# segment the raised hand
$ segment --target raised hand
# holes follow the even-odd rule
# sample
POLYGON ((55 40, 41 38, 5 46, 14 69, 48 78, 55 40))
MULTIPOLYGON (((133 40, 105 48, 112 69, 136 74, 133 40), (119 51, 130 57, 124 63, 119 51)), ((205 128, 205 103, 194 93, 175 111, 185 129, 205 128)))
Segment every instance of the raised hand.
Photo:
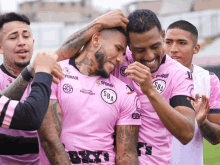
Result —
POLYGON ((202 98, 200 102, 199 99, 199 94, 196 94, 195 97, 194 106, 196 114, 196 119, 199 126, 204 124, 204 121, 205 123, 210 109, 209 100, 205 95, 202 95, 202 98))
POLYGON ((111 11, 95 19, 95 23, 101 24, 100 25, 102 30, 103 29, 108 28, 112 28, 120 26, 124 28, 126 32, 127 26, 127 25, 129 22, 129 21, 124 15, 121 10, 117 9, 119 10, 111 11))
POLYGON ((135 63, 130 64, 126 70, 125 69, 125 73, 130 74, 127 77, 135 81, 139 84, 142 91, 142 92, 148 96, 151 92, 156 91, 156 90, 153 85, 151 75, 150 69, 146 66, 138 62, 133 62, 135 63))

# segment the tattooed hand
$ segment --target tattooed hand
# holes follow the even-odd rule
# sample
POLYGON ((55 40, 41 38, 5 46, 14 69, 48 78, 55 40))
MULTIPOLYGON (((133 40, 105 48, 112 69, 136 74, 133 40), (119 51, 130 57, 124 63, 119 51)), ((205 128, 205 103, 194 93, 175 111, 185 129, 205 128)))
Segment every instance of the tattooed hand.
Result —
POLYGON ((120 26, 124 28, 126 32, 127 26, 127 25, 129 22, 129 21, 124 15, 121 10, 114 10, 116 11, 111 11, 107 13, 106 14, 101 16, 96 19, 95 20, 94 22, 98 24, 100 24, 101 28, 101 29, 112 28, 120 26))

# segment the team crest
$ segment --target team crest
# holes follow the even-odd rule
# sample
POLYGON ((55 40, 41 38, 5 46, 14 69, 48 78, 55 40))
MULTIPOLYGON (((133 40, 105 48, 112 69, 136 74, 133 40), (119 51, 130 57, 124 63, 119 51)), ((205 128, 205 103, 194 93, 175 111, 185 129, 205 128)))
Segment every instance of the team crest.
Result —
POLYGON ((153 84, 156 90, 160 93, 162 93, 164 90, 166 86, 166 82, 164 80, 158 79, 154 81, 153 84))
POLYGON ((73 91, 73 87, 72 86, 68 84, 64 84, 63 87, 63 91, 68 94, 72 93, 73 91))
POLYGON ((128 75, 128 74, 125 73, 125 71, 127 68, 127 66, 122 66, 120 69, 120 74, 125 77, 129 76, 128 75))
POLYGON ((117 99, 117 95, 115 91, 111 89, 104 89, 103 91, 102 89, 101 96, 102 98, 106 103, 111 104, 115 103, 115 102, 117 99))
POLYGON ((70 74, 71 73, 71 69, 70 71, 69 67, 65 67, 64 66, 63 71, 65 74, 70 74))

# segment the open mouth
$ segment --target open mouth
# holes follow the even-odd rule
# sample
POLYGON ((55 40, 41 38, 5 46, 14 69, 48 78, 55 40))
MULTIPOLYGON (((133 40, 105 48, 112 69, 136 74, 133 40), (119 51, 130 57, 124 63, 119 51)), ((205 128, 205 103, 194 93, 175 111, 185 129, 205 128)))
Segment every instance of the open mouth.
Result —
POLYGON ((27 50, 20 50, 15 53, 21 54, 22 53, 26 53, 30 51, 27 50))
POLYGON ((174 57, 170 57, 175 60, 179 60, 180 58, 181 57, 173 56, 174 57))

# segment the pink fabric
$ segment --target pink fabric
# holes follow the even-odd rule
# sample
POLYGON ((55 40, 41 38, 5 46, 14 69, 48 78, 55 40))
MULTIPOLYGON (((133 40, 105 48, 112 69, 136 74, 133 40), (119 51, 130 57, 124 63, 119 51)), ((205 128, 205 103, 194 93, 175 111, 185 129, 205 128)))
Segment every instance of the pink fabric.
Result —
MULTIPOLYGON (((83 75, 71 65, 69 65, 69 60, 60 62, 66 76, 65 80, 61 80, 59 84, 52 83, 52 90, 51 99, 57 99, 61 107, 63 119, 61 137, 61 141, 64 145, 67 152, 72 153, 73 156, 69 155, 71 160, 78 162, 77 164, 111 164, 115 164, 115 153, 113 150, 113 136, 115 125, 141 125, 140 114, 140 107, 136 107, 140 104, 135 92, 131 91, 129 87, 118 79, 111 75, 106 79, 99 76, 91 77, 83 75), (90 159, 90 163, 86 163, 85 159, 90 159), (85 154, 90 157, 85 158, 85 154), (85 160, 81 160, 84 156, 85 160)), ((45 157, 42 158, 42 164, 47 164, 45 157)), ((39 155, 44 156, 44 153, 39 155)))
MULTIPOLYGON (((138 84, 132 80, 127 78, 124 72, 125 68, 131 63, 133 62, 133 59, 131 51, 128 48, 126 54, 124 57, 124 62, 119 68, 115 69, 112 73, 118 78, 127 84, 129 84, 137 93, 140 100, 142 111, 141 116, 142 124, 139 130, 138 146, 139 158, 139 165, 168 165, 170 161, 171 157, 172 145, 171 146, 173 137, 170 132, 166 129, 150 102, 146 95, 142 92, 138 84)), ((166 55, 165 63, 161 64, 157 72, 152 73, 152 81, 155 87, 162 96, 167 100, 168 104, 173 96, 182 95, 193 97, 194 95, 194 88, 193 81, 189 79, 188 74, 189 70, 177 62, 166 55)))
POLYGON ((220 85, 218 77, 214 74, 211 74, 210 77, 210 87, 211 85, 210 96, 209 101, 210 105, 210 109, 220 108, 220 85))
POLYGON ((9 128, 9 127, 11 123, 12 118, 14 114, 15 109, 17 105, 19 102, 17 101, 11 100, 8 106, 4 119, 2 125, 3 128, 9 128))

